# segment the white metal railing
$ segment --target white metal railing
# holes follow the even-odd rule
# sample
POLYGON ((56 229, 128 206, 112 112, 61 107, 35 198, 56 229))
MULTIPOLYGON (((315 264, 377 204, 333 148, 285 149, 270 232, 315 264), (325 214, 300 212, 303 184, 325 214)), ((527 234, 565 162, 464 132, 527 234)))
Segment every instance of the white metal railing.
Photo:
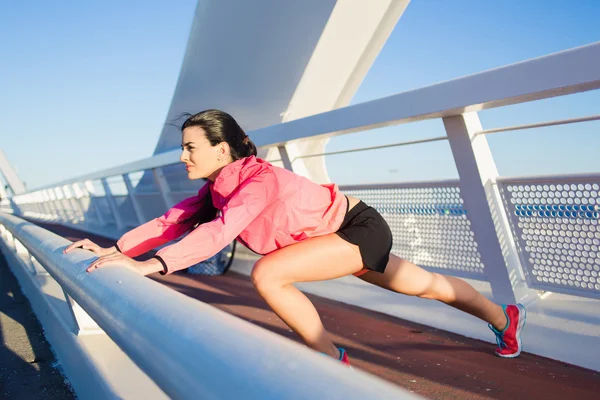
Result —
MULTIPOLYGON (((84 271, 93 257, 90 252, 78 250, 65 256, 62 251, 70 241, 14 216, 0 213, 0 238, 6 246, 21 256, 24 265, 29 265, 32 257, 61 285, 66 294, 79 304, 127 355, 171 398, 234 399, 238 398, 283 399, 326 399, 415 398, 402 390, 380 379, 361 372, 352 372, 338 363, 280 336, 174 291, 123 267, 105 267, 91 274, 84 271)), ((40 273, 34 269, 28 270, 28 274, 40 273)))
POLYGON ((484 134, 488 134, 518 130, 534 129, 535 128, 555 126, 577 123, 597 121, 600 120, 600 115, 592 115, 594 116, 581 117, 550 121, 530 124, 520 125, 505 127, 490 129, 483 130, 475 133, 477 135, 484 134))
POLYGON ((497 182, 513 235, 517 238, 516 243, 523 270, 529 286, 538 289, 600 299, 600 174, 581 174, 577 175, 533 177, 499 178, 497 182))
MULTIPOLYGON (((443 121, 447 136, 432 138, 424 141, 448 140, 455 160, 459 176, 458 189, 474 241, 477 245, 476 257, 470 248, 457 257, 477 258, 468 274, 489 281, 497 301, 515 302, 513 271, 521 269, 521 265, 508 265, 507 259, 519 261, 520 257, 509 254, 518 252, 515 231, 510 228, 507 212, 494 184, 498 176, 485 136, 492 133, 517 129, 598 120, 594 116, 522 126, 484 130, 475 111, 586 91, 600 88, 600 42, 387 97, 260 129, 248 133, 259 148, 278 148, 284 164, 288 169, 296 159, 340 153, 303 154, 291 160, 284 145, 301 140, 310 140, 397 124, 439 118, 443 121)), ((58 220, 69 224, 77 216, 90 217, 100 225, 109 225, 121 230, 159 215, 177 200, 194 193, 188 190, 172 191, 163 171, 179 161, 180 151, 176 150, 66 181, 12 198, 18 215, 58 220), (151 179, 155 189, 153 193, 141 192, 133 183, 128 185, 127 195, 113 195, 107 180, 117 176, 127 181, 134 172, 142 172, 146 180, 151 179), (92 182, 99 182, 104 192, 94 196, 92 182)), ((423 142, 421 141, 395 143, 387 146, 398 146, 423 142)), ((446 273, 462 274, 449 268, 446 273)), ((569 293, 577 292, 576 288, 570 288, 569 293)))
POLYGON ((472 279, 486 280, 484 266, 478 253, 477 246, 460 193, 459 180, 412 182, 408 183, 340 186, 340 189, 346 194, 357 197, 379 211, 390 226, 394 238, 392 252, 429 270, 472 279))
POLYGON ((254 142, 259 146, 278 146, 294 140, 304 140, 367 130, 387 126, 457 115, 547 98, 592 90, 600 88, 600 42, 591 44, 457 79, 338 109, 324 113, 264 128, 250 133, 254 142))

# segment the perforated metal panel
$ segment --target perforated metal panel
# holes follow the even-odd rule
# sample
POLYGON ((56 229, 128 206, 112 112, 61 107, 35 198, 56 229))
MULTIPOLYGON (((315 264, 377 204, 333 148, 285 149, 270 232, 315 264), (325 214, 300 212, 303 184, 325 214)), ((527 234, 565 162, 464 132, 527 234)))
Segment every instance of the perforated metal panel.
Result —
POLYGON ((445 274, 485 280, 484 268, 470 224, 457 181, 438 182, 386 185, 350 186, 340 188, 345 194, 359 198, 372 207, 378 210, 387 221, 392 231, 394 242, 392 252, 399 256, 431 270, 439 270, 445 274))
POLYGON ((589 297, 600 298, 600 175, 563 178, 500 179, 498 185, 509 220, 526 277, 530 286, 535 288, 589 297))

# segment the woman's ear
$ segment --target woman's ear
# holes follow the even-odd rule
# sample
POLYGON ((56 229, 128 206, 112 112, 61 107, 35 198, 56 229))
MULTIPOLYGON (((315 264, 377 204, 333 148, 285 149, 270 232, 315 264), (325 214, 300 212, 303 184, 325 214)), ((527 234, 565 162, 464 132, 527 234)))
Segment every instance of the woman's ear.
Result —
POLYGON ((229 157, 231 153, 229 144, 226 142, 224 141, 219 144, 219 148, 218 152, 220 157, 223 158, 227 158, 229 157))

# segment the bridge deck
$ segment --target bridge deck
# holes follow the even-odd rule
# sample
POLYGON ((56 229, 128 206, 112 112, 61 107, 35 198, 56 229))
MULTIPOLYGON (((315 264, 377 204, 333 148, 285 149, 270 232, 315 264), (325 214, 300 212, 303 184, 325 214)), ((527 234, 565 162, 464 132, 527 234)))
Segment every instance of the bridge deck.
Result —
MULTIPOLYGON (((308 295, 316 306, 326 327, 335 337, 336 342, 347 349, 353 366, 384 378, 425 397, 435 399, 513 399, 517 398, 546 399, 572 398, 581 399, 597 399, 600 392, 600 373, 524 352, 518 359, 509 360, 501 359, 493 355, 493 346, 487 343, 319 297, 308 295)), ((151 278, 163 283, 173 289, 294 340, 299 340, 258 296, 246 276, 231 272, 224 276, 214 277, 202 277, 179 273, 164 277, 157 274, 151 278)), ((114 241, 63 227, 52 225, 43 226, 71 240, 88 237, 103 245, 111 245, 114 241)))

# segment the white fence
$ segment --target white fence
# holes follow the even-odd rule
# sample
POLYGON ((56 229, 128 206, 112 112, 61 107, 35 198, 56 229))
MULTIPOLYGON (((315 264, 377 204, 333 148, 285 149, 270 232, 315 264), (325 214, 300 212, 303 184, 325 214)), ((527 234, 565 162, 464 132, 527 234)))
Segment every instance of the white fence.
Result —
POLYGON ((516 244, 525 276, 530 287, 550 291, 600 299, 600 174, 572 176, 503 178, 498 179, 498 184, 513 235, 517 238, 516 244))
MULTIPOLYGON (((0 245, 33 306, 44 327, 70 381, 80 398, 138 398, 217 399, 306 399, 325 398, 330 399, 415 398, 402 390, 380 379, 358 371, 351 371, 339 363, 280 336, 174 291, 122 267, 107 267, 90 274, 84 271, 94 257, 90 252, 79 249, 65 256, 61 251, 71 242, 12 215, 0 214, 0 245), (104 331, 123 351, 157 386, 153 393, 145 383, 134 397, 125 394, 130 389, 119 387, 100 377, 92 379, 98 372, 86 362, 94 356, 87 353, 106 351, 99 345, 83 347, 75 338, 82 335, 103 335, 104 331), (56 280, 64 292, 65 302, 45 292, 49 278, 56 280), (73 321, 59 311, 57 304, 69 307, 73 321), (62 322, 49 323, 49 317, 62 322)), ((122 371, 131 378, 124 385, 132 385, 136 375, 131 369, 122 371)))

